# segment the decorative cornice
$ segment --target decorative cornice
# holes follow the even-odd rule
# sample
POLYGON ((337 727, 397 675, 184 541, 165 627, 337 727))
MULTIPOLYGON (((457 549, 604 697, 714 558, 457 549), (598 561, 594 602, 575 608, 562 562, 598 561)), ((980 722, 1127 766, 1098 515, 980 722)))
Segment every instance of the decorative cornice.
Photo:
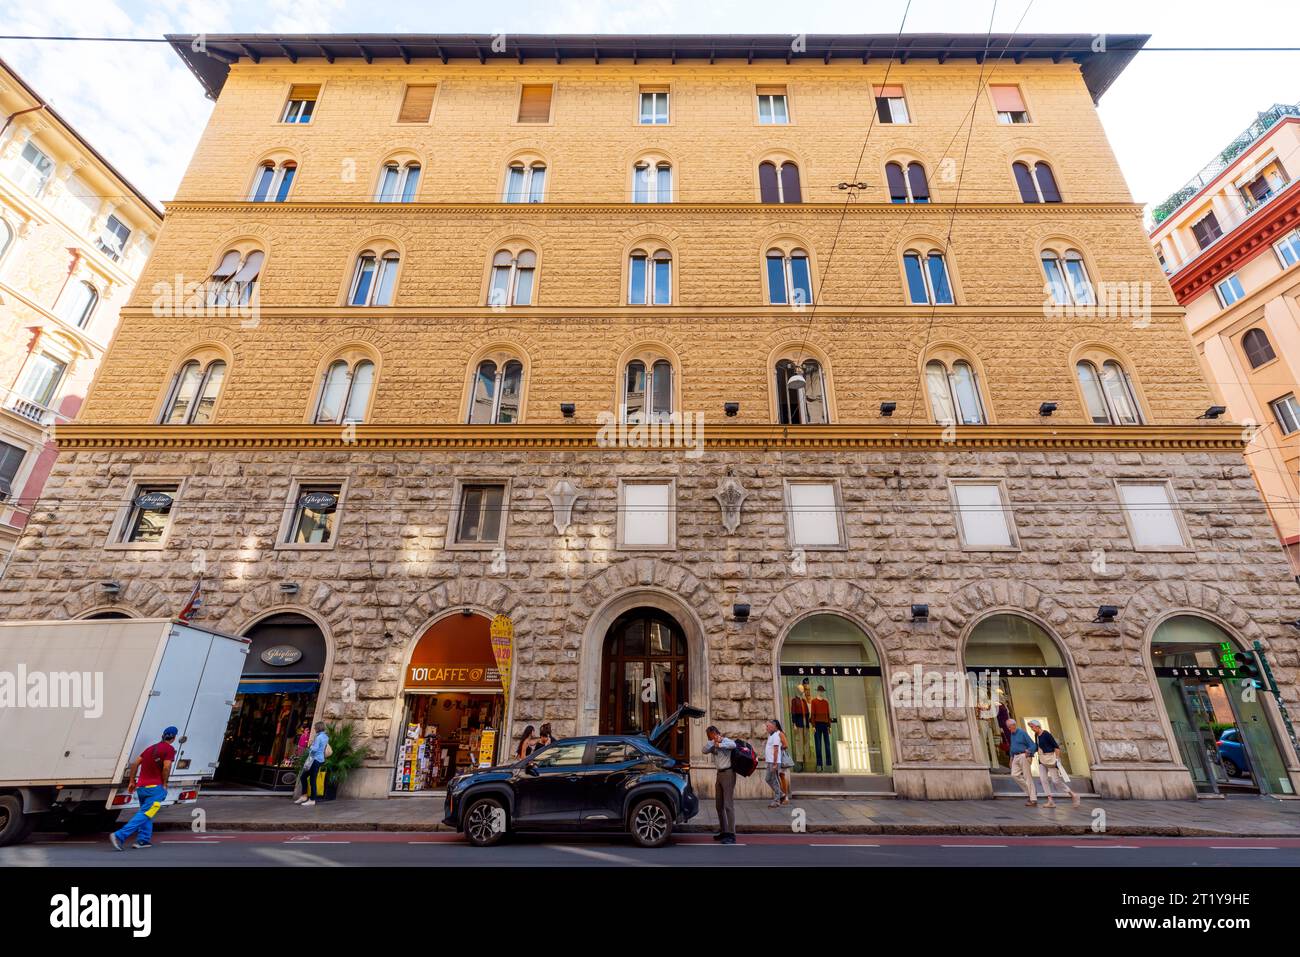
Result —
POLYGON ((241 201, 173 201, 166 204, 167 215, 214 212, 271 218, 286 217, 294 213, 335 213, 352 216, 359 214, 402 220, 440 215, 480 215, 494 212, 512 218, 543 218, 559 213, 586 214, 624 214, 639 220, 704 213, 738 214, 745 213, 794 219, 804 215, 875 215, 939 220, 955 212, 982 215, 994 213, 1021 216, 1050 214, 1115 215, 1140 218, 1144 207, 1131 203, 1050 204, 1000 203, 958 203, 899 204, 879 202, 775 204, 752 202, 668 203, 664 204, 543 202, 539 203, 440 203, 310 202, 260 203, 241 201))
MULTIPOLYGON (((75 423, 55 427, 55 439, 61 451, 162 449, 215 451, 257 449, 281 450, 466 449, 499 450, 528 449, 629 451, 629 447, 602 441, 602 428, 592 424, 474 425, 363 425, 348 427, 291 424, 178 426, 89 424, 75 423)), ((703 426, 702 444, 705 449, 792 449, 847 450, 889 448, 965 449, 1022 447, 1109 450, 1188 451, 1239 451, 1246 445, 1241 427, 1228 425, 1102 427, 1085 425, 1000 425, 959 427, 954 431, 932 424, 799 426, 718 424, 703 426)), ((698 433, 683 426, 685 440, 694 442, 698 433)), ((667 438, 669 426, 660 426, 667 438)))
POLYGON ((1203 293, 1226 275, 1240 268, 1243 264, 1268 251, 1277 239, 1300 224, 1300 187, 1295 187, 1286 195, 1275 200, 1233 229, 1184 268, 1170 277, 1170 282, 1178 302, 1185 304, 1203 293))

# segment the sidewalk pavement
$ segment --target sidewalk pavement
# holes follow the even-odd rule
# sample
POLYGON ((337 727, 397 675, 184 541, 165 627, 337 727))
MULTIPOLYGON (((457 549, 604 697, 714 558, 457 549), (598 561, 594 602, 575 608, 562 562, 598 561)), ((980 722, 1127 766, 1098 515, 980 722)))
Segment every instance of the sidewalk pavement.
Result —
MULTIPOLYGON (((1093 833, 1095 811, 1104 810, 1105 822, 1099 832, 1110 836, 1257 837, 1300 837, 1300 800, 1281 801, 1267 798, 1233 798, 1191 801, 1104 800, 1086 797, 1078 810, 1064 800, 1054 809, 1026 807, 1021 800, 1012 798, 974 801, 922 801, 844 798, 794 799, 788 807, 771 809, 764 800, 736 801, 737 830, 742 833, 791 833, 797 811, 804 811, 806 832, 856 834, 929 835, 1084 835, 1093 833)), ((206 830, 279 831, 446 831, 441 823, 443 796, 329 800, 307 809, 294 805, 289 796, 225 796, 202 793, 198 804, 165 808, 154 823, 157 829, 190 830, 194 808, 204 810, 206 830)), ((716 817, 712 800, 704 800, 699 814, 679 831, 715 831, 716 817)))

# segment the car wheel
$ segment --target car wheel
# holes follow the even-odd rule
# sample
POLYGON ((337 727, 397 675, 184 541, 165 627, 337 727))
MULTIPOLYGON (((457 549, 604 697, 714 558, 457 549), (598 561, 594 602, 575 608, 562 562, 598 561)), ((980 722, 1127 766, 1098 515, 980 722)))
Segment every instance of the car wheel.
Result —
POLYGON ((1222 762, 1226 774, 1230 777, 1238 777, 1242 774, 1241 770, 1235 762, 1229 758, 1223 757, 1222 762))
POLYGON ((36 821, 35 816, 24 813, 20 798, 12 795, 2 795, 0 799, 0 847, 20 843, 28 837, 34 828, 36 821))
POLYGON ((501 801, 493 797, 484 797, 472 801, 467 808, 463 821, 463 830, 469 842, 475 846, 484 847, 499 843, 507 833, 508 827, 507 813, 501 801))
POLYGON ((637 844, 643 847, 659 847, 666 843, 671 835, 673 819, 671 810, 663 800, 658 798, 649 798, 635 805, 630 815, 629 830, 637 844))

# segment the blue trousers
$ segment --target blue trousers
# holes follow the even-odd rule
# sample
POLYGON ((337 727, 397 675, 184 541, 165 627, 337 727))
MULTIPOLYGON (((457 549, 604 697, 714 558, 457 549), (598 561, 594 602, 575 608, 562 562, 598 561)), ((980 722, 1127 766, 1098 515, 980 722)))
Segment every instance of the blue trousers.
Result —
POLYGON ((815 723, 814 738, 817 765, 820 767, 824 766, 830 768, 833 764, 829 723, 815 723), (825 759, 823 762, 823 742, 825 753, 825 759))
POLYGON ((136 793, 141 807, 132 818, 115 834, 121 842, 133 835, 137 835, 137 843, 148 843, 151 839, 153 827, 153 818, 161 808, 167 794, 167 789, 162 786, 145 786, 137 788, 136 793))

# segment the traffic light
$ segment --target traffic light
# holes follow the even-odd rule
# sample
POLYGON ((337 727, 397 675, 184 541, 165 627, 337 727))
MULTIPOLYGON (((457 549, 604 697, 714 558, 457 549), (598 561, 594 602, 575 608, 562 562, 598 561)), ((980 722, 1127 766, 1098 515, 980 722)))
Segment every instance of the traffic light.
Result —
POLYGON ((1249 679, 1255 682, 1257 687, 1264 687, 1260 681, 1261 673, 1257 653, 1253 651, 1236 651, 1234 655, 1237 665, 1238 677, 1249 679))

